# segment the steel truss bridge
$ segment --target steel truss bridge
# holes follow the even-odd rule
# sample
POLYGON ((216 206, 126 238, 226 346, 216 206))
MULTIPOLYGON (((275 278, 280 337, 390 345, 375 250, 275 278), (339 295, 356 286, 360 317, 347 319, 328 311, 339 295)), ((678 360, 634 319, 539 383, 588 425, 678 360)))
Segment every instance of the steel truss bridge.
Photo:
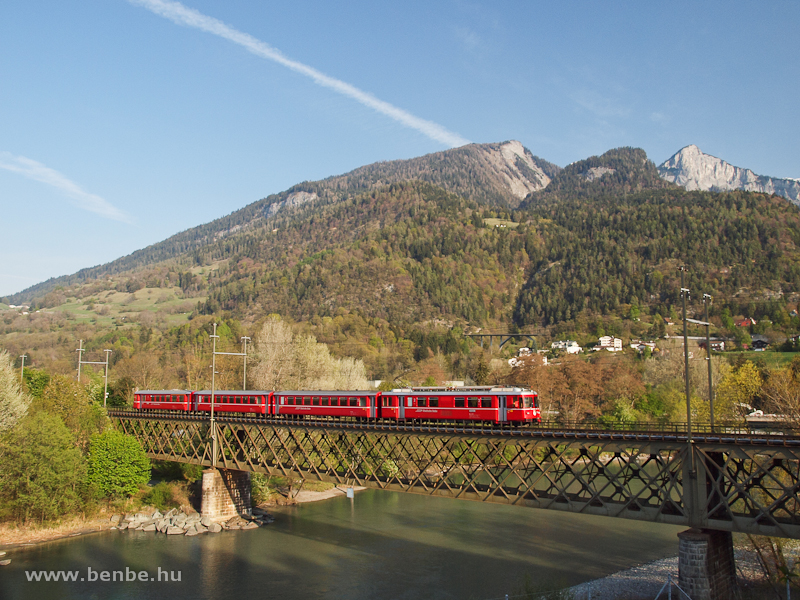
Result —
POLYGON ((608 431, 584 429, 530 428, 512 429, 490 426, 339 422, 324 420, 293 421, 218 415, 216 420, 217 456, 213 456, 211 424, 207 414, 145 414, 132 411, 108 411, 119 430, 138 438, 150 458, 222 468, 333 482, 337 484, 607 516, 710 529, 800 539, 800 436, 781 433, 697 433, 691 440, 681 431, 608 431))

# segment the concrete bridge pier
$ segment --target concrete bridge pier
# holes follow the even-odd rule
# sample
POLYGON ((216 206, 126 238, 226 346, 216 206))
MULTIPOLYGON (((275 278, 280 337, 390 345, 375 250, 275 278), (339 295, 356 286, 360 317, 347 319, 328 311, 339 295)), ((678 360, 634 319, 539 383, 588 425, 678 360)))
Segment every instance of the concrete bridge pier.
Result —
POLYGON ((250 472, 227 469, 220 469, 210 468, 203 471, 202 485, 201 516, 221 520, 242 514, 250 515, 252 511, 251 500, 251 489, 250 472))
POLYGON ((734 597, 736 584, 735 573, 735 563, 731 532, 707 529, 689 529, 678 534, 679 540, 679 587, 694 600, 727 600, 734 597))

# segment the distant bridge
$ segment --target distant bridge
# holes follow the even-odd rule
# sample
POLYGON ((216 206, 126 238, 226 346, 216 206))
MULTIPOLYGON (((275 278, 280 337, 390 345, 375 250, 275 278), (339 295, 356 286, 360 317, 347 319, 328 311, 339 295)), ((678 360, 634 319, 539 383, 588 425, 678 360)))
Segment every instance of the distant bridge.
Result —
POLYGON ((151 458, 236 470, 275 474, 387 490, 598 515, 717 530, 800 539, 800 436, 781 433, 699 433, 689 443, 687 434, 679 431, 606 431, 583 429, 532 428, 512 429, 492 426, 424 425, 338 422, 325 420, 288 421, 281 419, 216 416, 217 456, 213 456, 208 415, 174 413, 144 414, 134 411, 108 411, 120 430, 138 438, 151 458))

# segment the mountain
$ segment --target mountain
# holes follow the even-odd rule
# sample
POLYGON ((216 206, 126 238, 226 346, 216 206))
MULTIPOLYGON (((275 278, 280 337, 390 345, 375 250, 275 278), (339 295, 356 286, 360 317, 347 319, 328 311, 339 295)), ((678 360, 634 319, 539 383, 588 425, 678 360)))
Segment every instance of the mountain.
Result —
POLYGON ((704 153, 695 145, 689 145, 678 152, 657 168, 664 179, 690 190, 720 191, 741 190, 779 195, 800 206, 800 181, 793 179, 782 179, 759 175, 750 170, 734 166, 721 159, 704 153))
POLYGON ((553 176, 549 185, 544 189, 532 191, 522 203, 522 207, 530 207, 538 203, 548 201, 557 201, 561 198, 584 198, 627 194, 649 189, 662 189, 672 187, 660 175, 653 162, 648 159, 644 150, 638 148, 624 147, 611 150, 600 156, 595 156, 570 164, 553 176))
POLYGON ((313 182, 303 182, 283 192, 266 197, 226 216, 179 233, 163 241, 106 264, 83 269, 74 274, 49 279, 8 297, 11 303, 29 302, 46 294, 57 286, 63 287, 90 280, 110 277, 149 265, 189 255, 222 240, 255 228, 265 227, 267 221, 281 221, 290 210, 304 205, 315 208, 345 200, 355 194, 383 188, 391 184, 416 180, 429 183, 479 204, 504 208, 516 208, 529 193, 545 188, 560 171, 560 167, 534 155, 519 142, 514 140, 500 143, 474 144, 410 159, 380 162, 358 168, 348 173, 313 182))

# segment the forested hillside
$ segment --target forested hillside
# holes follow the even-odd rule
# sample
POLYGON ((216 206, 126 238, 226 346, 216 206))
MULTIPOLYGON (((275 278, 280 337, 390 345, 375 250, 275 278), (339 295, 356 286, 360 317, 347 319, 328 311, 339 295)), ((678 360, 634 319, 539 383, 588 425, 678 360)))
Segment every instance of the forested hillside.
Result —
POLYGON ((382 188, 393 183, 412 181, 426 181, 482 205, 515 208, 529 192, 544 188, 559 171, 559 167, 533 155, 517 141, 498 144, 475 144, 411 159, 376 163, 359 168, 349 173, 313 182, 303 182, 283 192, 271 195, 217 220, 187 230, 107 264, 83 269, 77 273, 48 280, 9 297, 8 301, 16 304, 42 297, 56 287, 64 287, 148 267, 156 263, 183 257, 236 233, 251 229, 280 227, 283 223, 272 224, 286 210, 310 202, 315 206, 335 203, 366 191, 382 188))

